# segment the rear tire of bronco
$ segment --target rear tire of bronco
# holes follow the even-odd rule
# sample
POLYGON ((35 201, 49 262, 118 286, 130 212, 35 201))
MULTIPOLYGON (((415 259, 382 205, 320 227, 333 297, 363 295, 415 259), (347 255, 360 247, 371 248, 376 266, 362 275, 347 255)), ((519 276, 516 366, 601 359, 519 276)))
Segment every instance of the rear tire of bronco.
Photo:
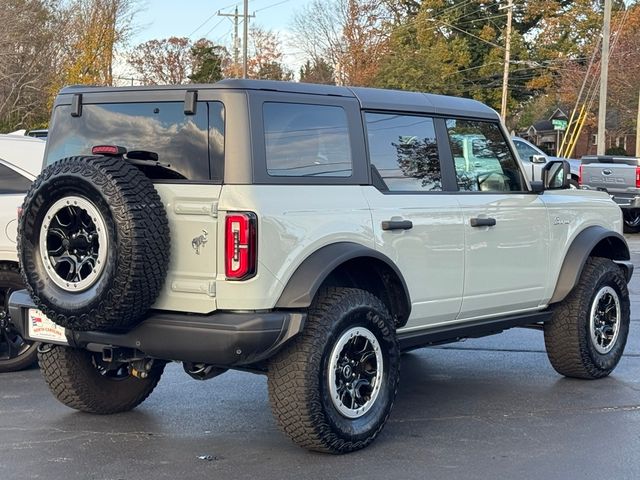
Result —
POLYGON ((623 229, 625 233, 636 233, 640 232, 640 209, 623 209, 623 229))
POLYGON ((111 414, 129 411, 144 401, 151 393, 159 382, 165 366, 165 362, 154 362, 146 378, 140 379, 130 375, 126 364, 122 364, 118 368, 108 369, 105 364, 101 363, 99 355, 85 350, 59 346, 47 346, 51 350, 39 352, 39 364, 45 380, 54 396, 62 403, 71 408, 88 413, 101 414, 111 414))
POLYGON ((564 300, 554 308, 552 320, 544 325, 544 335, 546 348, 549 360, 556 371, 565 376, 586 379, 594 379, 608 376, 617 365, 623 353, 628 336, 630 319, 630 303, 626 280, 619 266, 609 259, 591 256, 584 267, 579 282, 564 300))
POLYGON ((268 376, 269 395, 273 412, 281 430, 300 446, 312 450, 330 453, 346 453, 363 448, 372 442, 382 429, 390 414, 397 392, 399 377, 400 354, 393 321, 385 305, 369 292, 352 288, 328 288, 319 293, 311 307, 304 331, 272 359, 269 365, 268 376))
POLYGON ((151 181, 137 168, 120 157, 71 157, 59 161, 46 168, 34 182, 25 199, 19 225, 18 253, 23 270, 23 277, 36 306, 58 325, 75 330, 120 330, 129 328, 136 324, 158 296, 167 272, 170 247, 168 220, 162 202, 151 181))

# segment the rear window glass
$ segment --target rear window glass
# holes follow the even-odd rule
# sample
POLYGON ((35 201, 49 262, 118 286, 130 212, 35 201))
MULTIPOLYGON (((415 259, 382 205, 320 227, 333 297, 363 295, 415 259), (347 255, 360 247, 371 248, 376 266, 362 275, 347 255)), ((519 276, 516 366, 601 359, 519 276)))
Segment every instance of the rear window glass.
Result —
POLYGON ((331 177, 350 177, 352 173, 352 162, 346 111, 342 107, 321 105, 281 103, 265 103, 263 109, 267 171, 270 176, 308 176, 331 177))
POLYGON ((223 106, 218 102, 207 103, 199 102, 195 115, 184 115, 184 102, 155 102, 157 103, 83 104, 82 117, 71 117, 70 106, 59 106, 55 110, 49 135, 46 163, 50 164, 62 158, 75 155, 90 155, 94 145, 116 145, 124 147, 129 151, 136 150, 150 151, 158 154, 159 160, 188 180, 198 180, 221 179, 223 159, 224 133, 223 106), (210 169, 209 146, 210 140, 212 161, 214 167, 210 169))

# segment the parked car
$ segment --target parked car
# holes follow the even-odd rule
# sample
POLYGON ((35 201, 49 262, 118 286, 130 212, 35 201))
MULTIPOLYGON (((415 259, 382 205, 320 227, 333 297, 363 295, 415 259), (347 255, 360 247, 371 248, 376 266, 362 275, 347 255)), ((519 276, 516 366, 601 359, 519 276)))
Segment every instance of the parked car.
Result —
POLYGON ((48 134, 48 130, 46 129, 32 129, 34 130, 30 130, 25 134, 28 136, 41 139, 46 141, 48 134))
POLYGON ((8 135, 0 135, 0 372, 14 371, 28 367, 36 361, 37 351, 37 344, 25 340, 11 323, 8 310, 8 303, 11 292, 25 288, 19 272, 16 247, 17 210, 36 175, 40 172, 43 160, 45 142, 31 138, 8 135))
POLYGON ((523 163, 526 173, 530 180, 541 180, 542 170, 547 163, 551 161, 564 160, 568 162, 570 166, 570 175, 571 173, 570 184, 571 188, 578 188, 579 184, 579 176, 580 160, 574 159, 569 159, 550 156, 546 154, 538 147, 520 137, 513 137, 512 140, 520 158, 523 163))
POLYGON ((606 191, 622 210, 624 222, 624 231, 630 233, 636 233, 640 231, 640 159, 633 157, 622 157, 605 155, 599 156, 583 156, 580 171, 580 178, 582 189, 606 191))
POLYGON ((47 343, 38 354, 43 375, 55 398, 71 408, 102 415, 130 410, 143 402, 159 383, 166 361, 180 361, 189 376, 204 381, 233 368, 267 375, 271 407, 279 427, 303 448, 343 454, 365 447, 377 437, 389 417, 398 390, 400 351, 496 333, 520 325, 543 330, 548 358, 560 375, 590 379, 608 376, 622 356, 630 325, 628 282, 633 272, 619 209, 604 192, 568 191, 569 165, 564 161, 546 162, 540 182, 528 182, 497 112, 473 100, 410 92, 266 81, 227 80, 208 86, 65 88, 55 100, 43 171, 34 182, 23 204, 18 251, 28 289, 11 295, 10 310, 25 338, 47 343), (476 139, 476 152, 459 151, 456 139, 465 136, 476 139))

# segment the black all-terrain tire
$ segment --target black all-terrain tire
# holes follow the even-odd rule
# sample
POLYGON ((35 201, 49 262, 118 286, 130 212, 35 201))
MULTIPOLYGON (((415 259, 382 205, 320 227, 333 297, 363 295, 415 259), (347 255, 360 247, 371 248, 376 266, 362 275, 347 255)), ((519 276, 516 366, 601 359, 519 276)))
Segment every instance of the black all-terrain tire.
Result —
POLYGON ((19 334, 11 324, 8 315, 8 303, 10 294, 16 290, 20 290, 24 288, 24 284, 20 275, 18 266, 14 264, 0 264, 0 315, 6 315, 5 321, 9 320, 8 324, 3 329, 0 325, 0 373, 23 370, 35 364, 37 360, 37 353, 38 343, 25 342, 19 334), (13 355, 9 349, 9 341, 14 345, 13 355))
POLYGON ((39 353, 39 362, 41 371, 50 390, 59 401, 69 407, 84 412, 98 414, 111 414, 125 412, 131 410, 143 402, 152 392, 157 385, 165 368, 165 362, 155 362, 146 379, 140 379, 130 375, 119 378, 110 377, 101 373, 94 363, 96 354, 86 350, 60 346, 51 346, 50 350, 39 353))
POLYGON ((636 209, 623 209, 623 229, 625 233, 636 233, 640 232, 640 210, 636 209))
MULTIPOLYGON (((70 157, 59 161, 46 168, 34 182, 25 199, 18 229, 19 236, 18 251, 25 283, 37 306, 52 320, 61 326, 75 330, 123 330, 135 325, 156 299, 164 282, 169 262, 170 240, 167 216, 161 200, 152 183, 138 168, 119 157, 70 157), (47 211, 58 201, 66 198, 79 198, 88 202, 104 220, 107 242, 106 257, 94 283, 80 291, 73 291, 73 284, 65 289, 52 279, 53 273, 51 264, 46 264, 41 253, 40 234, 48 225, 47 211)), ((67 252, 71 247, 67 239, 67 252)))
POLYGON ((364 448, 373 441, 382 429, 390 414, 397 392, 399 377, 400 354, 393 321, 385 305, 371 293, 353 288, 329 288, 320 292, 310 308, 304 331, 273 358, 268 367, 268 384, 271 407, 279 428, 298 445, 311 450, 332 453, 345 453, 364 448), (374 334, 381 348, 384 367, 380 391, 367 412, 358 418, 352 419, 342 415, 333 404, 329 394, 328 378, 329 360, 332 350, 342 335, 354 327, 364 327, 374 334))
POLYGON ((630 301, 625 277, 619 266, 609 259, 597 257, 592 257, 587 260, 578 283, 565 299, 554 310, 552 320, 544 324, 544 335, 546 348, 549 360, 556 371, 564 376, 585 379, 593 379, 605 377, 613 371, 622 356, 628 336, 630 320, 630 301), (613 347, 607 353, 600 353, 596 348, 590 334, 591 309, 597 294, 604 287, 611 287, 618 296, 621 310, 619 332, 613 347))

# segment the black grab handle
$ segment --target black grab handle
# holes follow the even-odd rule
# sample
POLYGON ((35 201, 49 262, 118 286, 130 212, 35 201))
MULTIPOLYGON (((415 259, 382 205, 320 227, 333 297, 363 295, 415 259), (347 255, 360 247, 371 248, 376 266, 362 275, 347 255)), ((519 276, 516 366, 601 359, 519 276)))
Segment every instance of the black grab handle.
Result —
POLYGON ((382 222, 382 229, 386 231, 395 230, 408 230, 413 227, 413 223, 408 220, 388 220, 382 222))
POLYGON ((470 223, 472 227, 481 227, 486 226, 490 227, 496 225, 496 220, 493 218, 471 218, 470 223))

